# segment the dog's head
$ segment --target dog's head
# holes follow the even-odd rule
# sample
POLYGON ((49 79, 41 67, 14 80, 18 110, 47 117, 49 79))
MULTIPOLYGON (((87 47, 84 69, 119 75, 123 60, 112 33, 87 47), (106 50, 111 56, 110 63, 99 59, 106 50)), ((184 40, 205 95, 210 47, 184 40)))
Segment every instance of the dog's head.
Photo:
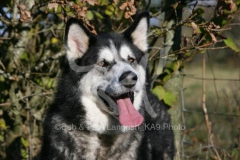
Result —
MULTIPOLYGON (((85 108, 89 125, 91 126, 98 121, 105 124, 103 128, 110 124, 109 117, 115 117, 121 125, 134 127, 140 125, 143 121, 143 117, 139 112, 140 106, 142 102, 142 95, 145 83, 145 70, 147 59, 145 52, 147 51, 147 36, 149 24, 149 14, 145 12, 137 17, 132 25, 124 32, 120 34, 116 34, 112 33, 108 34, 101 34, 97 36, 92 35, 82 24, 82 23, 75 19, 69 19, 66 26, 65 39, 65 43, 69 65, 74 72, 81 73, 81 78, 79 81, 79 88, 81 92, 81 102, 85 108)), ((95 130, 100 130, 95 128, 101 126, 94 126, 95 130)))

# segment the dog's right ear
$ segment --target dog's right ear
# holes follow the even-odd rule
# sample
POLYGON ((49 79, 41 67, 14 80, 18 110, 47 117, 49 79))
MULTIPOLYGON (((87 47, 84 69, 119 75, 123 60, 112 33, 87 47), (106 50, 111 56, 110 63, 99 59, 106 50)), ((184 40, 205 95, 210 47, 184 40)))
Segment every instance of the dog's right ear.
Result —
POLYGON ((80 21, 74 18, 70 18, 67 22, 65 32, 65 45, 67 57, 69 61, 73 61, 78 58, 81 58, 86 52, 88 50, 90 37, 93 36, 84 26, 80 21))
POLYGON ((148 39, 149 22, 149 16, 150 18, 149 12, 145 11, 138 15, 131 26, 123 33, 126 39, 127 38, 129 40, 141 50, 144 52, 146 52, 148 48, 147 37, 148 39))

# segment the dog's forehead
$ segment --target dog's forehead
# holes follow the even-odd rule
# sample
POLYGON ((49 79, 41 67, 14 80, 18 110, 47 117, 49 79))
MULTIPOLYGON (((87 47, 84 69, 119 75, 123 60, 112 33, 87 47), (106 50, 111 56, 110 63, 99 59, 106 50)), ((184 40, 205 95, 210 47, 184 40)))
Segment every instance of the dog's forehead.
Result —
POLYGON ((134 57, 134 55, 130 47, 125 43, 121 41, 114 39, 108 39, 108 43, 102 44, 99 54, 99 58, 102 59, 104 59, 110 62, 113 61, 114 61, 123 60, 121 59, 127 60, 129 56, 132 57, 134 57))
POLYGON ((101 48, 99 52, 99 57, 100 59, 104 59, 110 62, 114 61, 115 58, 116 60, 118 52, 116 47, 111 40, 109 40, 109 44, 105 45, 107 44, 101 46, 101 48))

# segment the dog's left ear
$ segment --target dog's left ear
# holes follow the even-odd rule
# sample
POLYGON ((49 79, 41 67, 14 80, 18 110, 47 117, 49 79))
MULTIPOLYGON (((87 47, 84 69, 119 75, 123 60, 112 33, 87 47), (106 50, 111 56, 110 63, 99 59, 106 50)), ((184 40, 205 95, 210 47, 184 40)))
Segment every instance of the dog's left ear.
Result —
POLYGON ((149 22, 149 12, 144 12, 140 14, 135 18, 135 19, 133 24, 123 33, 126 38, 129 39, 130 39, 131 42, 141 50, 145 52, 148 48, 147 37, 148 39, 149 22))

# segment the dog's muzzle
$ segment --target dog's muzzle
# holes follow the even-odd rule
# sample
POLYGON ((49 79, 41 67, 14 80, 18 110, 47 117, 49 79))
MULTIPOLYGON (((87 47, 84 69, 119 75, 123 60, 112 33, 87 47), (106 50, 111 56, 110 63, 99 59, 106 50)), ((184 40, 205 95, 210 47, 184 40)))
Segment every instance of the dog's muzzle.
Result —
POLYGON ((134 99, 134 93, 133 91, 127 92, 115 97, 109 95, 104 91, 100 89, 98 91, 99 98, 100 97, 106 106, 103 110, 118 118, 119 122, 124 126, 133 127, 139 126, 143 121, 143 116, 137 111, 133 105, 134 99))

